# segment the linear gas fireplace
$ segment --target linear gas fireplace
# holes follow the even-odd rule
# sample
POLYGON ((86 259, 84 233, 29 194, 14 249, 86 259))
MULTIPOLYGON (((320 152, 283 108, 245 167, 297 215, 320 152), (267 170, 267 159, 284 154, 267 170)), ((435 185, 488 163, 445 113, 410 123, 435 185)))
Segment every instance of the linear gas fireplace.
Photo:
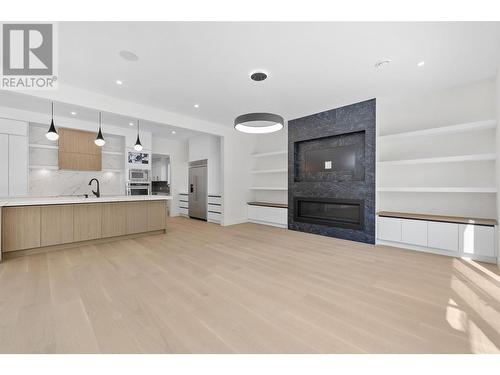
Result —
POLYGON ((315 224, 351 229, 362 230, 364 225, 364 204, 363 200, 328 198, 310 198, 294 197, 294 221, 315 224))

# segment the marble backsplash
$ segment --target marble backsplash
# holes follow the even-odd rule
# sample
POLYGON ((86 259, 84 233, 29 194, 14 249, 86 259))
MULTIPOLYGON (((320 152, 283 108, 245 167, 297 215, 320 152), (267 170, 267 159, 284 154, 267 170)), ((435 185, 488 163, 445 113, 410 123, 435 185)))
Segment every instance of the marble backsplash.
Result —
MULTIPOLYGON (((29 194, 35 196, 81 195, 86 194, 92 195, 92 188, 88 184, 92 178, 97 178, 100 183, 101 195, 125 195, 125 181, 123 172, 108 172, 110 171, 101 172, 71 171, 43 169, 31 169, 29 176, 29 194)), ((93 187, 95 190, 95 181, 93 187)))

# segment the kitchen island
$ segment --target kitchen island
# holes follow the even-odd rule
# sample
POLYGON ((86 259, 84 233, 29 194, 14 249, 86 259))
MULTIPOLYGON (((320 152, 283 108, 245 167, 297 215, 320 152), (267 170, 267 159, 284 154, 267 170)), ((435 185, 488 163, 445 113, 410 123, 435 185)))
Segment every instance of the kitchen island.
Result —
POLYGON ((105 196, 98 198, 90 198, 65 196, 63 197, 27 197, 11 199, 0 199, 0 225, 1 229, 0 246, 0 255, 14 256, 29 253, 78 246, 85 243, 106 241, 166 232, 167 201, 173 198, 169 196, 105 196))

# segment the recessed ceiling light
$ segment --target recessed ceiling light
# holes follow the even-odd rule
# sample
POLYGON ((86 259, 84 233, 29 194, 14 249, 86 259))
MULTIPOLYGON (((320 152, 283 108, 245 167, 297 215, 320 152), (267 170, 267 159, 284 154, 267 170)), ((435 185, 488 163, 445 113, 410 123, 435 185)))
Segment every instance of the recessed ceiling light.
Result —
POLYGON ((262 71, 258 71, 251 73, 250 78, 254 81, 262 81, 268 78, 268 74, 262 71))
POLYGON ((133 122, 129 122, 130 127, 131 126, 134 126, 134 123, 133 122))
POLYGON ((421 61, 417 63, 418 68, 419 67, 423 67, 425 65, 425 61, 421 61))
POLYGON ((199 108, 199 104, 194 104, 195 109, 196 108, 199 108))
POLYGON ((126 50, 123 50, 119 52, 119 55, 124 59, 128 61, 136 61, 139 59, 137 55, 134 53, 130 51, 126 50))
POLYGON ((391 63, 393 61, 389 59, 385 60, 383 60, 376 63, 374 65, 375 68, 378 69, 382 68, 387 65, 391 63))
POLYGON ((71 115, 75 116, 77 113, 73 111, 72 110, 71 115))
POLYGON ((116 84, 118 85, 122 85, 124 83, 120 80, 116 80, 116 84))
POLYGON ((174 130, 173 129, 171 133, 173 134, 176 134, 176 131, 174 130))

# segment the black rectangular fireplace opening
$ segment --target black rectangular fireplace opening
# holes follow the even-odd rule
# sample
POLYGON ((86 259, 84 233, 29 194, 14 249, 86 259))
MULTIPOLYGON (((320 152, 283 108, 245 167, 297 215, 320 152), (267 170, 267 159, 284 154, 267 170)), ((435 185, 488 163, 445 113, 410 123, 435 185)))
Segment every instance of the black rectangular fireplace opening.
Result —
POLYGON ((360 200, 329 198, 310 198, 294 197, 294 221, 307 223, 324 225, 343 228, 361 230, 364 228, 364 201, 360 200))

